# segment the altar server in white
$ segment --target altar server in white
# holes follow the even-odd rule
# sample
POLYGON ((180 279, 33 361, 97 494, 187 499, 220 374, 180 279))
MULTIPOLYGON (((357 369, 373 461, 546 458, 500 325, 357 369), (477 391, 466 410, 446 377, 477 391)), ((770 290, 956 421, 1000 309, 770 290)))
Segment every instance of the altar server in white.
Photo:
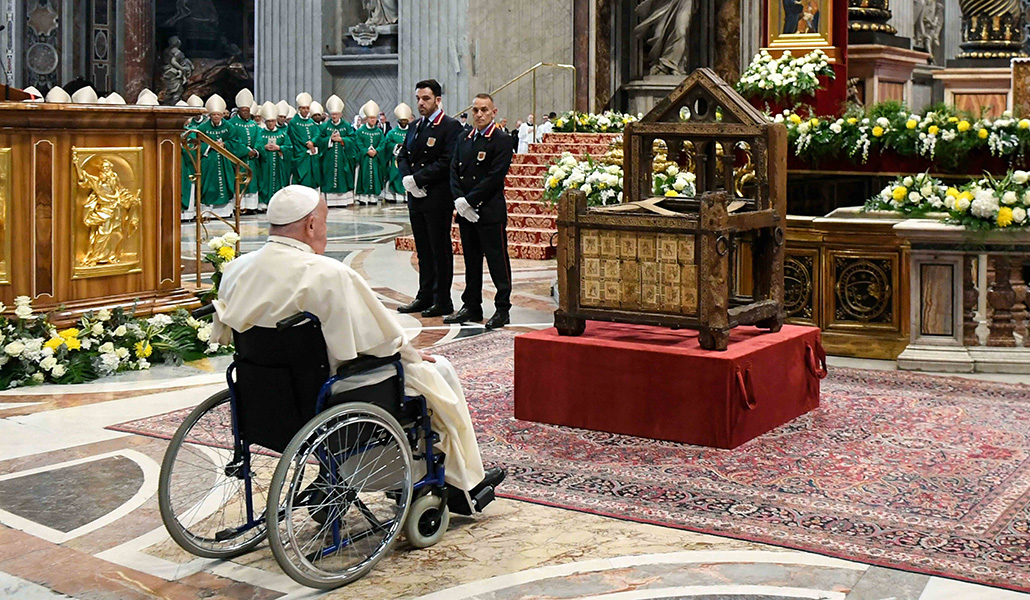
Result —
POLYGON ((453 366, 444 357, 423 355, 409 341, 391 311, 386 309, 365 280, 342 262, 323 255, 327 244, 327 204, 316 191, 305 186, 291 185, 275 193, 268 206, 269 236, 263 247, 226 264, 215 305, 216 315, 213 339, 231 343, 231 330, 245 331, 251 327, 274 327, 279 320, 303 311, 312 313, 320 319, 332 370, 360 355, 386 357, 398 352, 402 355, 407 392, 424 395, 432 412, 432 425, 441 438, 435 447, 446 454, 444 465, 446 481, 457 489, 470 491, 472 496, 486 485, 495 486, 504 478, 504 471, 495 467, 485 473, 465 398, 453 366))

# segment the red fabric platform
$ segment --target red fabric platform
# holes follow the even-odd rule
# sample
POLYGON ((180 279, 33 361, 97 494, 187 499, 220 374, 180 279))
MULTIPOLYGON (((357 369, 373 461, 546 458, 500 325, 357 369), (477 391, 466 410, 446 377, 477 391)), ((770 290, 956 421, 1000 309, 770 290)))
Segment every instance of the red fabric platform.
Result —
POLYGON ((819 328, 786 325, 777 333, 764 332, 753 327, 738 327, 732 331, 727 352, 705 351, 699 347, 697 331, 588 321, 585 333, 577 337, 561 337, 554 328, 520 335, 515 340, 514 411, 517 419, 722 448, 734 448, 819 406, 819 379, 825 375, 819 328))

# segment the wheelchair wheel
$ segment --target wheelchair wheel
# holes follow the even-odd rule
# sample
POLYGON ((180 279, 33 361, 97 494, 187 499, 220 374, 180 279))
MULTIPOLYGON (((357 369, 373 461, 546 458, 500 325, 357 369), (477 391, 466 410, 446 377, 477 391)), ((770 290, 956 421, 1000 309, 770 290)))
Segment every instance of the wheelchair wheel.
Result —
POLYGON ((234 449, 229 390, 224 390, 209 397, 189 414, 173 436, 165 453, 161 468, 158 492, 160 513, 165 526, 172 538, 184 549, 195 555, 207 558, 229 558, 245 553, 261 542, 267 533, 264 517, 269 481, 278 460, 278 456, 249 453, 250 467, 251 511, 247 506, 247 479, 234 449))
POLYGON ((346 403, 328 409, 307 423, 289 444, 273 475, 269 496, 269 506, 278 506, 277 514, 268 514, 269 541, 273 554, 283 570, 296 581, 309 587, 329 589, 344 585, 362 577, 391 549, 400 533, 408 511, 412 493, 412 454, 405 432, 393 416, 381 408, 365 403, 346 403))
POLYGON ((448 528, 450 516, 446 500, 434 494, 424 494, 416 499, 413 503, 404 525, 404 534, 410 544, 416 548, 427 548, 439 542, 448 528))

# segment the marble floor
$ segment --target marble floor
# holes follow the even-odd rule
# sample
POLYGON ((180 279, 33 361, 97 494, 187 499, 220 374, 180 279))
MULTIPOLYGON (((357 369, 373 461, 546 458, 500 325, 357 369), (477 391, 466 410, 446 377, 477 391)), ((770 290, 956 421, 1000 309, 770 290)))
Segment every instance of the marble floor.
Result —
MULTIPOLYGON (((107 426, 192 406, 221 388, 226 356, 177 367, 158 366, 148 372, 127 374, 79 386, 46 386, 0 392, 0 598, 36 599, 207 598, 256 599, 325 597, 340 598, 512 599, 516 598, 697 599, 754 599, 811 598, 860 600, 1029 599, 1026 595, 735 540, 502 499, 475 518, 455 517, 441 543, 428 549, 414 550, 403 541, 368 576, 341 590, 323 594, 299 586, 280 571, 265 543, 243 557, 224 562, 189 556, 168 538, 159 516, 155 490, 166 441, 108 430, 107 426)), ((408 231, 404 206, 332 209, 329 253, 361 272, 389 307, 411 300, 418 277, 410 254, 394 251, 392 238, 408 231)), ((513 328, 527 329, 550 326, 555 262, 514 261, 513 328)), ((400 319, 420 348, 483 332, 481 325, 443 326, 440 320, 404 316, 400 319)), ((255 250, 266 231, 256 216, 243 219, 243 251, 255 250)), ((877 369, 893 368, 892 363, 832 359, 830 363, 877 369)), ((189 258, 194 228, 183 226, 184 260, 189 258)), ((460 305, 461 261, 456 257, 455 305, 460 305)))

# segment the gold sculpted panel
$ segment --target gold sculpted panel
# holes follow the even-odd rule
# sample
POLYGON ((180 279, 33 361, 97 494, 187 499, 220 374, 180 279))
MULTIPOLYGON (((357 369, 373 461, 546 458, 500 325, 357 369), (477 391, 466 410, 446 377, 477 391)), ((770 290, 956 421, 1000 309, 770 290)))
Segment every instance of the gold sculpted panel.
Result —
POLYGON ((11 212, 12 192, 12 149, 3 147, 0 151, 0 284, 10 284, 10 271, 11 239, 9 233, 9 220, 11 212))
POLYGON ((72 147, 74 202, 72 220, 74 278, 98 277, 140 271, 141 246, 140 222, 142 217, 142 147, 124 148, 82 148, 72 147))

